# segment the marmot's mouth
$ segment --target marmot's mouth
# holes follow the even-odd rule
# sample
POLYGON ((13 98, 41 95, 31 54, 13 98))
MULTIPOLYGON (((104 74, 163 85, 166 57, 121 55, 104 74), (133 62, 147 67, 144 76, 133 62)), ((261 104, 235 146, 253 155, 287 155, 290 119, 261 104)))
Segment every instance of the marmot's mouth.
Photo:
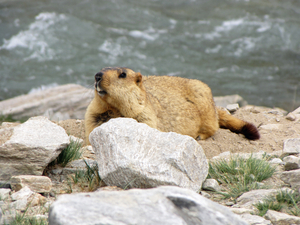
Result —
POLYGON ((95 87, 96 85, 96 89, 99 95, 102 97, 108 93, 100 87, 100 86, 96 84, 95 87))

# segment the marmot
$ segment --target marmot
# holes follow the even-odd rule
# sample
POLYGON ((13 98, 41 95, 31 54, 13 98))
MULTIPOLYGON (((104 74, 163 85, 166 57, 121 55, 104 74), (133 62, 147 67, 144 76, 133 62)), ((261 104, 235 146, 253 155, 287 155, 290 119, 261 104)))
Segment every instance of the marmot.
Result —
POLYGON ((227 112, 216 107, 213 98, 210 88, 204 83, 198 80, 177 77, 165 76, 142 76, 139 72, 135 72, 129 68, 119 67, 113 68, 109 67, 103 69, 95 75, 95 96, 87 109, 85 116, 85 128, 87 143, 89 143, 89 135, 93 129, 112 118, 121 117, 133 118, 139 122, 145 123, 151 127, 164 132, 175 132, 203 140, 213 135, 220 127, 229 129, 233 132, 237 133, 241 133, 247 138, 251 140, 259 139, 260 135, 256 127, 252 124, 236 118, 227 113, 227 112))

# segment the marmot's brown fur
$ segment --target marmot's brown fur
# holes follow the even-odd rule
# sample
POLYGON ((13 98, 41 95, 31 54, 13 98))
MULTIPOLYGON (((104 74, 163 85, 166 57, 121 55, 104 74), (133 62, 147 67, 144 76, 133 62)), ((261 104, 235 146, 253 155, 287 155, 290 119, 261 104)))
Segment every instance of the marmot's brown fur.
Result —
POLYGON ((210 88, 204 83, 198 80, 188 79, 179 77, 161 76, 144 76, 127 68, 121 68, 105 68, 95 75, 95 96, 87 109, 85 116, 85 128, 87 140, 89 144, 89 135, 93 129, 112 118, 121 117, 126 117, 131 118, 164 132, 175 132, 197 138, 206 139, 214 134, 220 127, 230 129, 232 132, 244 134, 247 139, 254 140, 259 139, 259 133, 257 129, 253 124, 243 121, 232 116, 223 110, 216 108, 210 88))

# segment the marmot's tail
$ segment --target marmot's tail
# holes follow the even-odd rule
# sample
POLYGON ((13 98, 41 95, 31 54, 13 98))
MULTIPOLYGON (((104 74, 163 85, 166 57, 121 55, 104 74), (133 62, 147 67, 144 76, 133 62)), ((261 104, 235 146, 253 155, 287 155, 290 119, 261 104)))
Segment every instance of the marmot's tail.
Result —
POLYGON ((219 121, 219 125, 221 128, 225 128, 235 133, 239 133, 243 134, 246 138, 252 140, 256 140, 260 138, 260 135, 257 128, 252 124, 239 119, 232 116, 225 111, 221 109, 218 108, 219 121))

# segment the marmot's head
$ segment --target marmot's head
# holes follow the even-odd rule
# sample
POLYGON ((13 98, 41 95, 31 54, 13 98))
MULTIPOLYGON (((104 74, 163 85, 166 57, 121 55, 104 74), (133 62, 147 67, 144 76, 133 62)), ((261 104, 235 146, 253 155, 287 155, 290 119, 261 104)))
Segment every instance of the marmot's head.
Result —
POLYGON ((95 88, 100 97, 104 97, 108 95, 112 95, 116 90, 117 89, 128 89, 126 90, 136 87, 141 87, 142 77, 141 73, 137 73, 132 70, 128 68, 120 67, 116 67, 112 68, 110 67, 106 67, 108 68, 103 68, 100 72, 95 75, 95 88))
POLYGON ((117 108, 121 107, 120 111, 123 111, 123 108, 130 108, 135 111, 141 111, 140 107, 144 104, 145 96, 145 91, 144 87, 142 83, 142 75, 128 68, 120 67, 110 68, 112 67, 108 67, 103 69, 95 75, 95 90, 98 96, 103 100, 109 104, 117 108))

